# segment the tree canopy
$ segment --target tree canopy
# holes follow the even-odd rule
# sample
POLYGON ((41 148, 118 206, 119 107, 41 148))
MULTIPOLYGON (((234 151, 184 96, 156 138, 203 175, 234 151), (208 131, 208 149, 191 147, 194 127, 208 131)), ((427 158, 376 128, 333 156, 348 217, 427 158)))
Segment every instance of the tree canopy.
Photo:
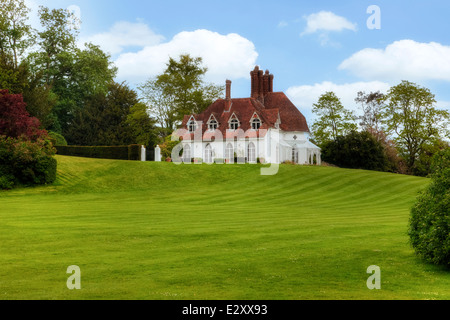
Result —
POLYGON ((326 92, 325 94, 321 95, 317 103, 313 105, 313 113, 317 114, 319 117, 312 126, 313 136, 320 146, 325 142, 335 140, 338 136, 346 134, 357 129, 355 122, 354 124, 355 117, 350 111, 346 110, 334 92, 326 92))
POLYGON ((147 81, 139 87, 140 92, 143 99, 148 106, 151 114, 155 117, 160 126, 166 131, 166 135, 176 128, 185 115, 201 113, 204 110, 214 101, 222 96, 224 87, 211 84, 204 84, 203 77, 207 71, 207 68, 202 66, 202 57, 192 57, 188 54, 180 56, 178 61, 171 57, 166 65, 165 71, 161 74, 147 81))
POLYGON ((447 111, 438 109, 434 106, 436 102, 434 94, 431 93, 429 89, 408 81, 402 81, 401 83, 391 88, 384 98, 385 104, 382 115, 385 131, 393 136, 400 153, 404 158, 410 172, 414 173, 419 158, 427 145, 433 144, 444 137, 450 137, 448 126, 450 117, 447 111))

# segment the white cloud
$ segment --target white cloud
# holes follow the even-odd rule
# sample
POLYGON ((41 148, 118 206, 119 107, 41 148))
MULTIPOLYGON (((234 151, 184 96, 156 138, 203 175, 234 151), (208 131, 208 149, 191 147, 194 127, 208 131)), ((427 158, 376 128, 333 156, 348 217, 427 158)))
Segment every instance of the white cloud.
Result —
POLYGON ((359 111, 358 107, 354 101, 359 91, 365 91, 366 93, 379 91, 386 94, 390 87, 391 86, 387 83, 377 81, 367 82, 360 82, 341 84, 336 84, 332 82, 324 81, 324 82, 311 85, 294 86, 287 89, 286 93, 293 103, 301 110, 306 110, 310 112, 312 110, 313 106, 317 102, 321 95, 329 91, 333 91, 338 97, 345 108, 354 111, 359 111))
POLYGON ((176 35, 168 42, 153 45, 149 45, 137 52, 133 53, 124 53, 119 56, 115 62, 119 70, 118 78, 136 83, 140 83, 164 71, 169 57, 176 58, 181 54, 190 54, 191 56, 203 58, 203 65, 208 68, 205 81, 223 84, 226 78, 230 79, 249 78, 249 71, 254 67, 258 54, 253 43, 247 39, 237 34, 222 35, 216 32, 202 29, 190 32, 186 31, 180 33, 176 35))
POLYGON ((429 80, 441 80, 450 81, 450 46, 446 46, 435 42, 425 43, 421 43, 411 40, 400 40, 389 45, 384 49, 380 49, 366 48, 354 54, 340 64, 339 69, 346 70, 363 79, 374 79, 391 81, 408 80, 412 81, 429 80))
POLYGON ((164 37, 153 32, 145 23, 139 22, 134 23, 125 21, 115 22, 108 32, 101 33, 80 39, 80 44, 84 44, 86 42, 91 42, 101 47, 104 51, 109 53, 112 55, 118 54, 122 52, 127 48, 134 47, 142 47, 155 45, 160 43, 164 38, 164 37))
POLYGON ((307 24, 306 28, 301 35, 311 34, 319 32, 319 33, 330 32, 339 32, 345 30, 357 31, 357 25, 354 23, 352 23, 345 18, 337 15, 332 12, 326 11, 322 11, 317 13, 306 16, 307 24))

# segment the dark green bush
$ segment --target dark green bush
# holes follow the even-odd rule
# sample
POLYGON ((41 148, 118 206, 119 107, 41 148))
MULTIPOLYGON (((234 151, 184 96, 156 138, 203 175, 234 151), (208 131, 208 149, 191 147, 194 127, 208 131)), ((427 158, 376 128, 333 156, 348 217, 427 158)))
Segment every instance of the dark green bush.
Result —
POLYGON ((335 140, 324 143, 322 147, 322 160, 340 167, 382 171, 386 171, 388 166, 388 160, 383 147, 379 141, 370 133, 366 131, 360 132, 352 131, 351 133, 345 136, 338 136, 335 140))
POLYGON ((431 182, 427 189, 420 193, 415 204, 411 210, 410 220, 410 224, 408 232, 411 244, 418 256, 429 262, 450 267, 450 147, 433 156, 431 182))
POLYGON ((53 183, 56 178, 57 161, 53 157, 55 152, 50 141, 40 138, 35 141, 31 141, 24 137, 18 138, 13 138, 4 136, 0 136, 0 189, 10 189, 16 185, 25 185, 48 184, 53 183))
POLYGON ((65 138, 61 134, 51 131, 48 132, 48 133, 50 141, 52 142, 53 146, 67 146, 68 144, 65 138))

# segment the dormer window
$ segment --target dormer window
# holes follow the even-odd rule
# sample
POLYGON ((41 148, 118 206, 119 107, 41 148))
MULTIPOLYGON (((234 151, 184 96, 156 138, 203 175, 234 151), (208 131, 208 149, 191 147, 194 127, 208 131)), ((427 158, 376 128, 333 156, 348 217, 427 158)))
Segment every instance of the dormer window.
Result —
POLYGON ((253 117, 252 115, 251 124, 251 128, 254 130, 259 130, 261 126, 261 121, 256 113, 254 113, 253 117))
POLYGON ((210 120, 209 126, 209 130, 213 131, 217 129, 218 128, 218 124, 216 120, 212 120, 211 122, 210 120))
POLYGON ((239 121, 236 119, 232 119, 230 122, 230 129, 233 130, 237 130, 239 127, 239 121))
POLYGON ((259 130, 260 126, 261 128, 261 123, 260 119, 256 118, 252 120, 252 129, 255 130, 259 130))
POLYGON ((212 114, 208 122, 208 128, 210 131, 214 131, 217 130, 219 125, 217 120, 216 119, 212 114))
POLYGON ((236 130, 240 127, 240 123, 235 113, 234 112, 229 121, 229 126, 231 130, 236 130))
POLYGON ((188 126, 189 133, 190 131, 191 133, 196 131, 197 125, 195 119, 192 117, 189 121, 187 126, 188 126))

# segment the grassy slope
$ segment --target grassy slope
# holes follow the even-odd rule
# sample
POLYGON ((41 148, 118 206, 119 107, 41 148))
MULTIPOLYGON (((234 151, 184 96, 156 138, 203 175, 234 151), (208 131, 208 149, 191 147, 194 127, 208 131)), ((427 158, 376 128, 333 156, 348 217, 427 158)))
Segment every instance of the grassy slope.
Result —
POLYGON ((450 274, 441 268, 425 264, 418 260, 409 246, 406 233, 410 208, 418 191, 428 183, 428 179, 375 172, 321 167, 281 166, 276 176, 261 176, 257 165, 182 165, 87 159, 58 156, 59 178, 53 186, 16 190, 0 193, 0 299, 450 299, 450 274), (66 268, 77 264, 81 269, 82 290, 68 290, 66 268), (382 290, 368 290, 366 268, 377 264, 381 269, 382 290))

